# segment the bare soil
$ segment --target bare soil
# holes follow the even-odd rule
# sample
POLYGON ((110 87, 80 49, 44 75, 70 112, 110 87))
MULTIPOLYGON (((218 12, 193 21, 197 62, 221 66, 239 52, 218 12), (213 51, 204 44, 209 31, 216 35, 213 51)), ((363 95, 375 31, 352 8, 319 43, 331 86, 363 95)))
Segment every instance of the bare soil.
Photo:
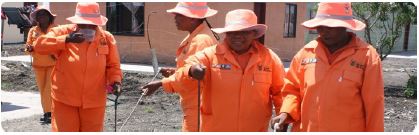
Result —
MULTIPOLYGON (((408 77, 407 72, 414 70, 413 74, 417 74, 416 71, 417 59, 402 59, 388 58, 383 61, 383 65, 385 88, 385 131, 396 132, 405 131, 412 131, 417 123, 417 102, 416 98, 406 98, 403 94, 403 88, 406 84, 408 77)), ((144 98, 144 102, 138 106, 131 118, 121 131, 126 132, 159 132, 180 131, 182 123, 182 112, 179 103, 179 97, 175 94, 170 94, 164 93, 161 89, 151 96, 144 98)), ((1 61, 1 65, 11 69, 6 71, 2 67, 1 76, 1 90, 8 91, 37 91, 34 76, 29 63, 1 61)), ((118 131, 124 121, 134 107, 140 95, 138 88, 151 81, 153 75, 150 73, 144 73, 124 72, 123 88, 124 94, 119 98, 117 124, 118 131)), ((34 131, 50 131, 50 125, 44 125, 39 123, 39 119, 42 115, 35 115, 30 117, 19 119, 3 121, 1 123, 4 130, 9 132, 34 131)), ((114 103, 108 99, 106 111, 104 131, 110 132, 114 131, 114 103)), ((8 50, 8 56, 18 55, 23 54, 18 51, 14 51, 18 46, 14 46, 5 46, 4 50, 8 50)), ((113 99, 113 95, 109 95, 108 98, 113 99)), ((162 79, 159 75, 157 79, 162 79)))

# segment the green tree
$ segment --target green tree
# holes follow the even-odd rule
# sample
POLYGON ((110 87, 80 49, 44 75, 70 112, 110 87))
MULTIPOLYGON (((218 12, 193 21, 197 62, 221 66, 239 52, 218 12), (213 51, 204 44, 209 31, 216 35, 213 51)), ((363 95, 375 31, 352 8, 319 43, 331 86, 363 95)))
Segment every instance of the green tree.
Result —
POLYGON ((416 7, 413 3, 409 2, 370 2, 366 3, 352 3, 353 13, 357 17, 367 25, 364 32, 364 37, 367 42, 375 47, 380 55, 381 60, 384 60, 391 52, 396 43, 397 39, 401 37, 403 27, 407 31, 411 23, 416 23, 416 7), (371 37, 374 36, 375 38, 371 37))

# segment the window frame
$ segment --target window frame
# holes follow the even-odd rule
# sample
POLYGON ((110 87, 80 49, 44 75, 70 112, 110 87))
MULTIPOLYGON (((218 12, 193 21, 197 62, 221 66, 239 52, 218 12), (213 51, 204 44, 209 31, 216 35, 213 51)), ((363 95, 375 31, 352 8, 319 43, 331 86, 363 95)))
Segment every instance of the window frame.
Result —
MULTIPOLYGON (((124 24, 120 20, 122 19, 118 17, 117 18, 116 24, 110 24, 112 21, 110 16, 111 16, 112 9, 110 8, 111 4, 111 3, 115 3, 115 5, 119 6, 123 6, 122 3, 123 2, 106 2, 106 16, 108 19, 108 21, 106 25, 106 30, 110 32, 111 34, 121 36, 140 36, 144 37, 145 35, 146 28, 145 25, 145 8, 146 4, 147 3, 143 2, 143 26, 142 33, 123 32, 119 32, 122 31, 117 29, 121 29, 124 24), (115 26, 114 26, 116 30, 111 29, 109 25, 117 25, 115 26), (121 4, 118 4, 119 3, 121 4)), ((123 13, 118 13, 122 11, 118 11, 116 10, 121 10, 116 7, 115 12, 117 12, 116 14, 122 15, 121 14, 123 13)))
POLYGON ((297 4, 289 3, 285 3, 285 9, 284 24, 284 28, 283 37, 286 38, 296 38, 297 20, 298 16, 297 15, 297 4), (291 9, 291 7, 294 7, 294 13, 292 14, 291 9), (290 29, 291 23, 294 27, 290 32, 290 29), (291 16, 293 15, 294 17, 294 18, 291 16), (293 20, 291 19, 295 19, 293 20))

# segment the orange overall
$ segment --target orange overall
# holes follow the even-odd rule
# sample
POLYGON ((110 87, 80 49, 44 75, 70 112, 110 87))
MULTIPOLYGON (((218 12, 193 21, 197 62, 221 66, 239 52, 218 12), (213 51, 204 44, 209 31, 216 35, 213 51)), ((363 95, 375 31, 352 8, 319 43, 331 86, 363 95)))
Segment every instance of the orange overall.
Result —
MULTIPOLYGON (((175 92, 179 93, 180 97, 180 101, 184 115, 183 122, 182 131, 185 132, 189 131, 190 132, 197 132, 197 125, 198 117, 197 119, 198 103, 197 92, 196 87, 191 88, 187 88, 183 86, 179 83, 174 80, 175 76, 173 75, 169 77, 162 79, 163 89, 164 87, 165 91, 170 93, 175 92)), ((190 56, 203 49, 216 44, 216 40, 213 35, 209 27, 204 23, 200 24, 193 32, 184 39, 177 50, 176 57, 176 64, 177 68, 184 66, 185 62, 184 61, 190 56)))
MULTIPOLYGON (((52 103, 51 94, 51 74, 55 64, 55 56, 53 55, 43 55, 38 53, 32 52, 27 52, 33 57, 33 61, 32 66, 35 72, 35 76, 37 84, 41 97, 41 103, 43 110, 44 113, 49 112, 51 112, 51 101, 52 103)), ((46 33, 42 32, 42 31, 39 26, 34 26, 29 30, 26 44, 32 46, 34 46, 34 41, 39 37, 46 34, 46 33)), ((52 30, 50 29, 54 27, 57 25, 51 24, 47 30, 47 33, 52 30)))
POLYGON ((272 115, 273 105, 275 106, 275 111, 278 115, 282 102, 281 89, 283 85, 283 80, 285 73, 282 63, 278 56, 273 52, 257 41, 253 41, 252 46, 248 53, 249 57, 243 56, 241 59, 238 54, 234 54, 225 42, 205 49, 188 58, 184 67, 180 68, 176 73, 176 79, 181 82, 187 82, 193 80, 188 74, 191 65, 199 63, 205 65, 207 68, 203 82, 202 100, 201 104, 202 122, 202 131, 267 131, 270 119, 272 115))
POLYGON ((53 53, 57 54, 57 62, 52 74, 52 96, 53 100, 52 127, 52 131, 102 131, 103 126, 104 114, 106 99, 106 86, 115 82, 121 82, 122 76, 118 51, 114 37, 108 32, 98 27, 96 33, 94 40, 90 42, 85 41, 81 43, 65 43, 66 36, 78 27, 74 24, 64 25, 52 29, 52 31, 45 35, 40 37, 36 40, 35 51, 41 54, 49 54, 53 53))
POLYGON ((282 95, 284 96, 281 111, 289 114, 294 121, 293 131, 355 131, 359 132, 368 131, 384 131, 384 88, 381 63, 380 57, 372 46, 363 41, 351 32, 352 37, 351 41, 344 47, 332 54, 330 54, 323 43, 318 39, 309 43, 300 50, 293 59, 286 77, 282 95))

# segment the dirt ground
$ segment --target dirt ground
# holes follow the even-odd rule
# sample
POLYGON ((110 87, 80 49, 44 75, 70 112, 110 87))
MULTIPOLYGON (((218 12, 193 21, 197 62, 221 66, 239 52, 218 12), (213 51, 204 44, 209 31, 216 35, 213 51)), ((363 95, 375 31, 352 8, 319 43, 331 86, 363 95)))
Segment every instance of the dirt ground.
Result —
MULTIPOLYGON (((408 79, 408 75, 403 69, 413 70, 416 72, 417 59, 402 59, 388 58, 383 61, 383 66, 385 86, 385 131, 396 132, 405 131, 412 131, 417 123, 417 100, 403 97, 403 86, 405 86, 408 79)), ((169 94, 165 93, 160 90, 153 95, 144 99, 144 103, 139 105, 129 121, 122 129, 123 132, 157 132, 180 131, 182 119, 182 112, 179 105, 177 94, 169 94)), ((1 61, 1 65, 11 69, 6 71, 2 67, 1 76, 1 89, 5 91, 37 91, 33 74, 29 63, 1 61)), ((131 111, 134 107, 140 95, 138 88, 149 82, 153 76, 151 73, 144 73, 124 72, 123 89, 124 93, 119 99, 117 125, 119 130, 123 122, 128 116, 131 111)), ((36 115, 29 117, 20 119, 4 121, 1 123, 5 131, 17 132, 26 131, 50 131, 50 125, 43 125, 38 122, 41 115, 36 115)), ((108 100, 106 111, 104 131, 112 132, 114 129, 114 103, 108 100)), ((9 50, 8 56, 19 55, 22 54, 14 49, 18 46, 5 46, 4 50, 9 50)), ((111 94, 109 98, 114 98, 111 94)), ((161 75, 156 78, 160 79, 161 75)))

